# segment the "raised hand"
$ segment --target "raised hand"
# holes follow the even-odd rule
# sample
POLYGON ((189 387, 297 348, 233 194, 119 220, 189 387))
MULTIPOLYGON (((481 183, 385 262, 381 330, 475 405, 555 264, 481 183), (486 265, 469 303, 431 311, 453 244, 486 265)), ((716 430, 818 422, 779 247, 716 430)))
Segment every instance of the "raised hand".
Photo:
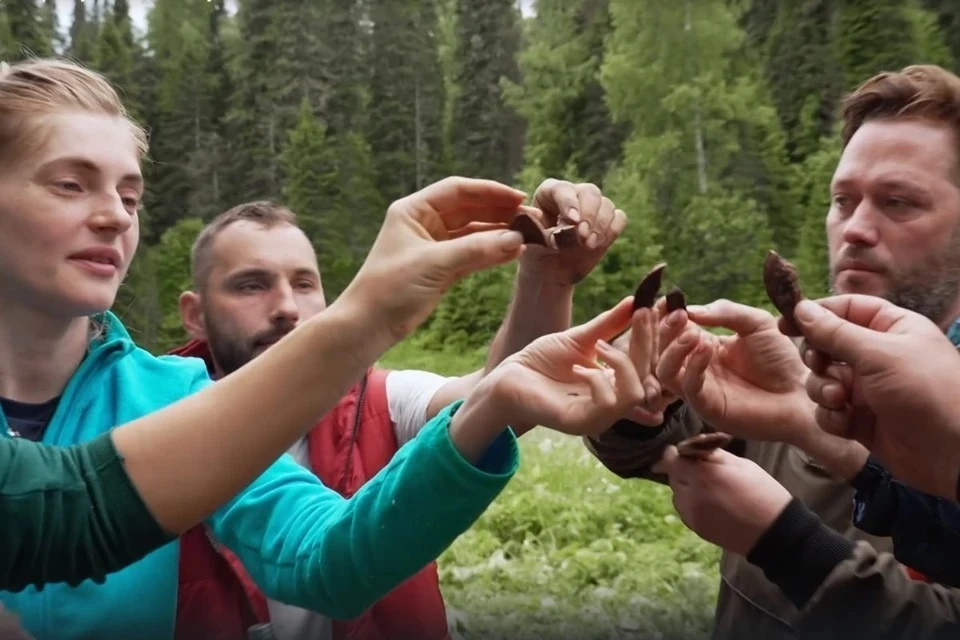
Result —
POLYGON ((765 311, 725 300, 719 300, 707 306, 690 306, 687 311, 690 322, 673 313, 667 320, 661 340, 669 342, 660 355, 656 373, 661 385, 681 397, 705 420, 717 429, 742 438, 793 442, 813 429, 813 406, 805 392, 805 380, 808 373, 793 342, 781 333, 773 316, 765 311), (735 332, 733 336, 717 336, 700 327, 724 327, 735 332))
POLYGON ((954 383, 960 379, 960 355, 940 329, 928 319, 877 297, 861 295, 842 295, 814 302, 804 300, 796 309, 795 320, 805 339, 805 358, 813 370, 806 385, 810 398, 817 403, 816 422, 829 433, 858 441, 878 456, 896 477, 927 492, 957 500, 960 469, 960 406, 954 383))
POLYGON ((382 227, 364 263, 354 279, 338 300, 339 305, 354 301, 366 308, 376 309, 392 341, 399 341, 405 337, 432 312, 442 296, 456 281, 474 272, 508 262, 521 255, 522 235, 507 228, 526 197, 524 193, 494 181, 452 177, 441 180, 395 202, 389 207, 382 227))
MULTIPOLYGON (((632 313, 632 298, 627 298, 615 307, 586 323, 563 332, 543 336, 507 359, 487 375, 468 397, 455 416, 451 431, 473 428, 483 431, 483 425, 501 429, 509 424, 519 433, 539 425, 572 435, 600 434, 632 407, 645 401, 644 381, 651 372, 652 360, 648 357, 639 357, 636 363, 606 342, 626 328, 630 322, 632 313)), ((641 329, 649 349, 655 349, 656 339, 654 322, 642 322, 641 329)), ((653 310, 643 309, 638 314, 652 314, 653 310)))
POLYGON ((589 183, 576 184, 549 178, 539 186, 533 198, 533 207, 542 213, 541 222, 547 227, 565 223, 576 225, 582 244, 560 249, 552 249, 531 245, 526 247, 521 263, 524 270, 537 272, 542 280, 561 285, 575 285, 585 278, 604 256, 610 246, 624 230, 627 220, 625 213, 617 208, 611 200, 603 195, 597 186, 589 183))

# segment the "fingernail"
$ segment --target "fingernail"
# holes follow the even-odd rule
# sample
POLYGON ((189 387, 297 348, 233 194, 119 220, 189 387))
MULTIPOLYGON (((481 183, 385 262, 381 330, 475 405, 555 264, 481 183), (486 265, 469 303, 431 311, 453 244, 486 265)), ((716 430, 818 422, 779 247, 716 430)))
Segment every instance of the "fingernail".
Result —
POLYGON ((570 208, 567 213, 567 217, 571 222, 575 223, 579 223, 581 219, 579 212, 576 208, 570 208))
POLYGON ((796 306, 794 312, 795 318, 799 320, 809 322, 814 320, 823 315, 825 311, 821 306, 809 300, 801 300, 796 306))
POLYGON ((596 232, 592 232, 588 238, 586 243, 589 248, 593 249, 598 245, 599 241, 599 236, 596 232))
POLYGON ((590 228, 588 222, 584 221, 579 223, 578 228, 578 234, 585 239, 590 235, 590 228))

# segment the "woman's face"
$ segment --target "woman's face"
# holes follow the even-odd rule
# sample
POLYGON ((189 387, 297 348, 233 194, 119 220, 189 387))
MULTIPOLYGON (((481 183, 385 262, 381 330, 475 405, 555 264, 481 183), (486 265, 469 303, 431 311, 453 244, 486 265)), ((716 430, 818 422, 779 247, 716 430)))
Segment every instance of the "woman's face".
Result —
POLYGON ((0 304, 24 306, 47 315, 72 318, 109 310, 139 242, 138 211, 143 189, 136 140, 128 124, 120 117, 78 112, 67 112, 44 117, 35 130, 44 144, 29 147, 30 151, 18 156, 9 153, 0 170, 0 304))

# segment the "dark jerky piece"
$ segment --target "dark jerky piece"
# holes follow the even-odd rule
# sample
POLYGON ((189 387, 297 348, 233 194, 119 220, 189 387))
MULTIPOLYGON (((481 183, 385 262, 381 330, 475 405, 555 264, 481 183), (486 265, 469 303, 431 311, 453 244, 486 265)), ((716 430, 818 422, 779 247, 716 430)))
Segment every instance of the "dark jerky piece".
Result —
POLYGON ((548 245, 558 249, 562 249, 575 247, 580 245, 579 236, 576 225, 560 224, 557 226, 548 230, 548 245))
POLYGON ((686 309, 686 300, 685 295, 681 289, 675 286, 668 291, 666 295, 666 308, 668 313, 682 309, 686 309))
POLYGON ((649 271, 639 284, 634 295, 633 310, 635 311, 641 308, 652 308, 660 289, 663 272, 667 263, 660 263, 649 271))
POLYGON ((538 220, 526 213, 521 212, 516 215, 510 226, 511 229, 518 231, 522 234, 524 244, 534 244, 546 246, 548 244, 546 232, 538 220))
POLYGON ((715 449, 721 448, 726 446, 734 439, 728 434, 720 432, 711 432, 709 433, 702 433, 682 441, 676 445, 680 455, 689 458, 700 457, 704 457, 715 449))
POLYGON ((793 320, 794 311, 797 304, 804 298, 799 283, 796 267, 771 249, 764 262, 763 271, 763 279, 766 291, 768 296, 785 320, 787 332, 796 335, 800 333, 793 320))

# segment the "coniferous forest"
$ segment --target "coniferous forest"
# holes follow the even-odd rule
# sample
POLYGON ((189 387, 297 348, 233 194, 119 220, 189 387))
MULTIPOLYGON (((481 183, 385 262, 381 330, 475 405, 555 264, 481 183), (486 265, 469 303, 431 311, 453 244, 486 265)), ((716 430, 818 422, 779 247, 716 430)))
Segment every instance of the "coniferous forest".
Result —
MULTIPOLYGON (((637 278, 654 260, 669 260, 669 277, 699 303, 723 297, 764 305, 758 265, 771 246, 798 263, 811 293, 825 293, 827 268, 823 227, 828 183, 837 157, 836 106, 843 93, 877 72, 928 61, 955 69, 960 65, 960 1, 942 0, 537 0, 524 16, 516 0, 239 0, 234 11, 221 0, 154 0, 143 25, 132 24, 129 0, 75 0, 68 25, 52 0, 4 0, 0 17, 0 57, 9 62, 31 55, 63 54, 103 72, 119 87, 127 107, 152 135, 140 251, 116 306, 142 344, 158 352, 181 338, 175 299, 188 282, 188 247, 204 221, 231 206, 252 199, 280 199, 298 213, 318 252, 328 297, 335 298, 361 263, 390 202, 448 174, 494 178, 532 191, 545 176, 597 183, 629 216, 629 227, 599 268, 578 289, 577 316, 587 318, 630 291, 637 278)), ((513 271, 511 267, 475 276, 453 290, 416 338, 438 348, 474 348, 486 345, 505 311, 513 271)))
MULTIPOLYGON (((254 199, 276 199, 294 209, 317 249, 328 302, 344 288, 366 255, 390 202, 449 174, 504 180, 531 193, 547 177, 596 183, 629 217, 629 226, 598 268, 576 290, 575 321, 589 318, 632 292, 642 274, 660 259, 669 262, 665 285, 678 284, 696 304, 724 297, 766 307, 760 265, 770 247, 797 263, 808 296, 828 293, 825 229, 829 182, 839 155, 837 106, 843 94, 878 72, 931 62, 960 72, 960 0, 525 0, 417 0, 151 0, 144 20, 139 0, 71 0, 10 0, 0 0, 0 60, 11 62, 29 56, 66 55, 108 75, 134 117, 150 131, 140 249, 114 308, 140 344, 158 354, 183 340, 177 297, 189 284, 189 248, 204 223, 231 206, 254 199)), ((522 438, 523 462, 517 477, 478 522, 439 558, 443 594, 456 632, 468 640, 563 637, 589 640, 709 637, 719 580, 719 551, 682 525, 664 485, 620 479, 602 469, 577 440, 536 432, 522 438)), ((453 288, 421 330, 386 356, 383 364, 459 375, 477 367, 507 308, 514 266, 475 275, 453 288)))

